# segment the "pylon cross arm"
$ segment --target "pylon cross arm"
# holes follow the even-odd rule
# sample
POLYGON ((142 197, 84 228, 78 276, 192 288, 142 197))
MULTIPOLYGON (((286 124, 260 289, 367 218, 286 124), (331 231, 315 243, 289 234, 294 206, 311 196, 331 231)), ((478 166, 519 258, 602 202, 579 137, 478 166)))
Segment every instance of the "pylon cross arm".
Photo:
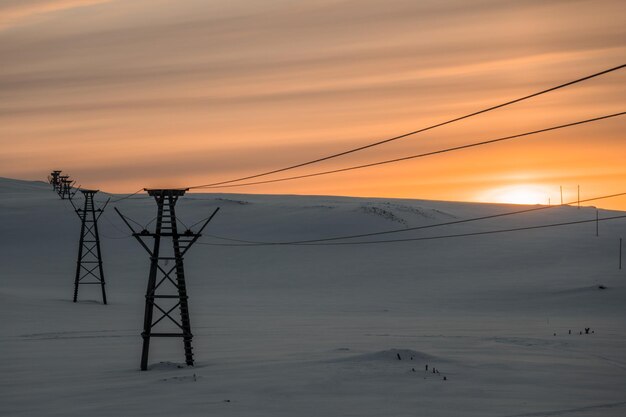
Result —
POLYGON ((151 258, 153 255, 152 251, 145 243, 141 238, 142 234, 136 231, 135 230, 130 224, 127 220, 125 216, 116 208, 118 207, 114 207, 114 209, 129 229, 134 237, 135 237, 142 247, 147 251, 151 258))
POLYGON ((95 211, 99 212, 97 216, 96 215, 96 220, 97 220, 101 217, 104 212, 105 209, 108 205, 111 199, 111 197, 109 197, 106 201, 102 208, 95 211))
POLYGON ((205 229, 208 224, 214 217, 220 209, 220 207, 217 207, 214 211, 204 223, 198 231, 198 232, 193 234, 193 238, 189 241, 187 245, 181 252, 181 256, 185 255, 188 250, 194 245, 201 235, 202 231, 205 229))
POLYGON ((145 243, 142 239, 142 237, 143 235, 139 233, 133 233, 133 235, 143 248, 146 250, 150 257, 151 258, 153 257, 153 253, 152 251, 145 243))

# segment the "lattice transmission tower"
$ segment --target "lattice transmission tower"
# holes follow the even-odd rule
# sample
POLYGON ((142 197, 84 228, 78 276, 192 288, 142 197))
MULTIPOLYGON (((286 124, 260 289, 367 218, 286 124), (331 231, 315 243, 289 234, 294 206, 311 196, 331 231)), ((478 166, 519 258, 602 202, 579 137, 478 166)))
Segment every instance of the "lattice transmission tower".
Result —
POLYGON ((59 183, 58 193, 62 200, 63 199, 72 199, 73 195, 71 190, 74 182, 68 178, 70 177, 66 175, 60 175, 59 177, 60 185, 59 183))
POLYGON ((127 219, 119 210, 115 209, 140 244, 150 256, 150 269, 146 295, 144 320, 142 336, 143 342, 140 370, 147 370, 150 342, 152 337, 167 337, 182 338, 186 364, 191 366, 194 362, 192 348, 192 335, 189 313, 184 263, 184 256, 201 235, 201 233, 219 210, 218 207, 195 233, 188 229, 179 234, 175 207, 178 200, 189 189, 146 189, 149 195, 153 197, 157 204, 157 213, 154 233, 145 229, 139 232, 135 231, 127 219), (179 319, 171 316, 178 309, 179 319), (152 246, 143 239, 152 239, 152 246))
POLYGON ((77 262, 74 286, 74 292, 73 301, 77 303, 79 285, 100 285, 101 289, 103 305, 107 303, 101 248, 98 227, 98 221, 110 199, 106 202, 102 208, 96 209, 94 201, 94 196, 99 190, 80 189, 84 197, 84 204, 83 208, 74 207, 77 214, 81 220, 81 228, 77 262))
POLYGON ((59 178, 61 172, 63 172, 59 170, 55 170, 50 173, 50 174, 48 178, 49 182, 53 187, 53 191, 57 191, 60 185, 60 181, 59 178))

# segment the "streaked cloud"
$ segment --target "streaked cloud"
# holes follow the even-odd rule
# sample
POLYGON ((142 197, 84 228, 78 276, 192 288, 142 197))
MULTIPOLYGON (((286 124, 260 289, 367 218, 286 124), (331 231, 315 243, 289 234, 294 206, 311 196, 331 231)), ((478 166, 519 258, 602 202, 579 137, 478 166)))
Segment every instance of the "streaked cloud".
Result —
MULTIPOLYGON (((0 54, 3 63, 0 74, 0 176, 42 177, 51 167, 64 169, 99 188, 130 192, 147 182, 170 181, 173 176, 191 182, 209 182, 308 159, 407 131, 622 63, 626 48, 622 1, 419 1, 333 0, 296 2, 284 0, 89 1, 13 0, 0 4, 0 54)), ((488 153, 471 153, 474 162, 460 156, 341 176, 341 180, 312 179, 298 184, 253 188, 253 192, 300 192, 437 197, 459 194, 453 173, 476 179, 470 188, 477 189, 526 166, 538 173, 539 141, 499 147, 488 153), (498 164, 509 149, 515 149, 516 163, 498 164)), ((331 166, 388 158, 407 153, 546 126, 623 110, 626 84, 620 73, 429 134, 327 164, 331 166)), ((604 125, 551 136, 554 168, 571 174, 583 165, 554 150, 566 143, 590 141, 613 150, 599 165, 621 167, 616 155, 623 154, 623 121, 604 125)))
POLYGON ((47 14, 75 8, 90 6, 96 4, 108 2, 112 0, 4 0, 0 5, 0 30, 7 27, 14 26, 34 18, 39 18, 47 14))

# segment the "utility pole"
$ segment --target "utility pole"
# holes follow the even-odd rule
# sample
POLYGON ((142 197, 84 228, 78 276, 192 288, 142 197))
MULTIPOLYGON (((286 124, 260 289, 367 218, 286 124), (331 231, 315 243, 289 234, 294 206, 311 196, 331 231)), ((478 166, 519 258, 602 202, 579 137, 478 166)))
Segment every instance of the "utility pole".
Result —
POLYGON ((141 335, 143 339, 141 362, 141 370, 147 370, 150 341, 152 337, 178 337, 183 339, 186 365, 193 366, 192 340, 193 336, 191 330, 183 258, 186 253, 201 235, 201 233, 219 210, 218 207, 213 213, 195 233, 188 229, 184 233, 179 233, 175 211, 175 206, 179 198, 183 196, 188 189, 146 189, 147 193, 155 199, 157 206, 157 214, 154 233, 144 229, 140 232, 135 231, 126 218, 119 210, 115 209, 140 244, 150 256, 150 269, 146 295, 143 331, 141 335), (175 309, 179 309, 180 319, 173 318, 171 314, 175 309), (162 246, 163 240, 171 240, 171 247, 162 246), (151 249, 143 239, 153 238, 151 249), (155 308, 158 315, 155 321, 155 308), (164 256, 162 252, 170 252, 164 256), (169 265, 173 260, 173 266, 169 265))
POLYGON ((74 289, 73 301, 77 303, 79 285, 92 284, 101 285, 102 298, 103 304, 107 304, 101 249, 98 228, 98 221, 110 199, 105 204, 103 208, 99 209, 95 209, 94 196, 99 190, 92 190, 80 189, 85 198, 84 205, 82 209, 74 207, 77 214, 81 220, 81 229, 74 289))
POLYGON ((580 185, 578 185, 577 188, 578 195, 577 200, 577 206, 579 210, 580 208, 580 185))
POLYGON ((562 186, 560 186, 560 197, 561 205, 563 205, 563 193, 562 186))

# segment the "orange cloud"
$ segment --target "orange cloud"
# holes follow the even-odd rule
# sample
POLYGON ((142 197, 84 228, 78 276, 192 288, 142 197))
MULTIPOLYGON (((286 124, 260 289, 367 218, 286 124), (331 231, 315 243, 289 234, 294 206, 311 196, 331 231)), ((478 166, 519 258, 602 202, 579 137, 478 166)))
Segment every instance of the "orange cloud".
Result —
POLYGON ((113 0, 8 0, 0 4, 0 29, 17 25, 35 17, 40 17, 45 14, 52 13, 64 10, 88 6, 108 2, 113 0))
MULTIPOLYGON (((131 2, 11 1, 0 12, 23 24, 0 32, 0 147, 0 176, 40 178, 52 169, 64 169, 91 187, 120 192, 161 184, 192 185, 228 179, 297 163, 413 130, 620 64, 626 50, 621 1, 605 1, 601 7, 588 2, 488 1, 413 2, 364 0, 357 2, 283 2, 274 0, 235 2, 136 0, 131 2), (84 6, 98 4, 97 13, 84 6)), ((491 188, 526 184, 549 187, 582 185, 585 192, 602 192, 623 186, 623 120, 614 120, 503 144, 364 170, 285 183, 223 190, 238 192, 339 194, 460 200, 478 200, 491 188)), ((624 110, 625 72, 618 72, 561 91, 407 139, 318 165, 320 170, 371 162, 537 129, 624 110)), ((319 168, 310 167, 293 173, 311 173, 319 168)))

